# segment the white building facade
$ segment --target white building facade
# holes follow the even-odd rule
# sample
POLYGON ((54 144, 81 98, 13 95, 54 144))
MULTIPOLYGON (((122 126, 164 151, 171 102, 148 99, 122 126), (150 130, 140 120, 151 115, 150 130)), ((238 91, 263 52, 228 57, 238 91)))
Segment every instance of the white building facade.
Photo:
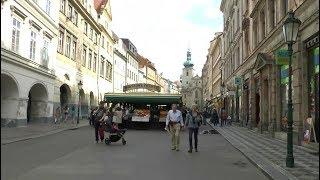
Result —
POLYGON ((29 122, 48 121, 52 120, 53 108, 53 101, 55 74, 54 69, 56 58, 56 52, 58 28, 57 4, 53 3, 50 0, 46 1, 39 1, 39 4, 33 1, 23 0, 19 1, 9 0, 1 3, 1 97, 1 127, 26 126, 29 122))
POLYGON ((114 75, 113 92, 116 93, 123 93, 123 86, 125 86, 126 82, 126 76, 127 62, 126 53, 123 46, 125 46, 124 45, 121 39, 119 39, 114 33, 114 38, 116 42, 114 48, 114 72, 113 70, 114 75))

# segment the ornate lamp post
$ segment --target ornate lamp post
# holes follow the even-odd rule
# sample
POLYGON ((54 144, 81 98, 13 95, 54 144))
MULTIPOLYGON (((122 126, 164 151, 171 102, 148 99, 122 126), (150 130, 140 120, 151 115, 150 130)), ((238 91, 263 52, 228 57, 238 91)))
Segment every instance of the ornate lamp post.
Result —
POLYGON ((80 106, 80 89, 81 91, 83 84, 81 80, 78 84, 79 94, 78 108, 78 113, 77 120, 77 124, 79 124, 79 120, 80 106))
POLYGON ((293 146, 293 130, 292 126, 293 122, 292 93, 292 55, 293 51, 292 47, 295 42, 296 42, 297 36, 301 22, 300 20, 295 18, 294 16, 294 12, 291 10, 288 14, 288 18, 284 21, 283 28, 283 34, 286 42, 288 46, 289 64, 289 72, 288 77, 289 75, 288 90, 288 104, 287 102, 288 108, 288 120, 287 141, 287 147, 286 166, 289 167, 294 167, 293 146))

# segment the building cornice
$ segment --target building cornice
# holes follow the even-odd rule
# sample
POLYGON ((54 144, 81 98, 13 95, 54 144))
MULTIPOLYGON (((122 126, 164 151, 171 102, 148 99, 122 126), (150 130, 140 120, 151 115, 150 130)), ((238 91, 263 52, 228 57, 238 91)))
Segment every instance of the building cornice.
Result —
POLYGON ((1 61, 5 61, 12 64, 28 69, 37 73, 41 74, 50 78, 55 79, 56 77, 53 70, 36 63, 13 52, 9 50, 2 48, 1 49, 1 61))
POLYGON ((126 62, 127 62, 127 58, 121 53, 116 49, 114 49, 114 53, 118 55, 120 57, 126 62))

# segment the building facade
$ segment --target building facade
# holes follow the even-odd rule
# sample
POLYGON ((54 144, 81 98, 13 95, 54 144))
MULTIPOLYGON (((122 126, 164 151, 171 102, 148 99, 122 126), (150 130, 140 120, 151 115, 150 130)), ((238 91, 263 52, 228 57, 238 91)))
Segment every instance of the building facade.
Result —
MULTIPOLYGON (((129 39, 125 39, 123 38, 122 40, 125 46, 124 46, 125 48, 127 61, 126 80, 126 85, 139 83, 138 82, 139 69, 139 65, 137 49, 134 45, 129 39)), ((132 90, 135 91, 137 90, 132 90)))
POLYGON ((80 116, 83 117, 87 116, 89 108, 93 106, 97 106, 99 101, 103 100, 104 93, 112 92, 112 85, 113 43, 111 30, 107 26, 112 21, 110 2, 103 4, 99 7, 94 7, 94 1, 83 1, 61 0, 59 6, 59 37, 57 49, 57 59, 55 68, 56 72, 55 92, 54 96, 55 108, 58 107, 64 108, 66 105, 71 106, 79 106, 80 116), (78 84, 84 84, 80 90, 78 84))
POLYGON ((29 123, 34 122, 46 122, 52 120, 54 99, 53 99, 55 79, 56 77, 55 72, 56 52, 58 29, 58 15, 55 11, 60 7, 51 1, 42 1, 38 3, 34 1, 21 0, 21 1, 8 0, 1 3, 1 96, 1 127, 25 126, 29 123))
POLYGON ((204 102, 207 102, 207 105, 211 105, 214 101, 215 103, 216 101, 215 106, 219 106, 216 104, 219 97, 221 97, 221 87, 222 83, 221 78, 221 63, 222 33, 218 32, 219 33, 215 33, 215 38, 211 41, 210 42, 210 46, 208 50, 208 53, 206 62, 202 70, 203 93, 203 98, 204 102))
POLYGON ((287 50, 282 31, 282 26, 288 11, 293 10, 296 18, 300 19, 302 23, 299 29, 298 38, 297 42, 293 46, 293 74, 292 78, 293 82, 293 115, 294 143, 300 145, 303 141, 303 136, 305 124, 305 120, 309 117, 313 117, 316 131, 317 139, 319 139, 319 57, 319 2, 314 0, 284 1, 265 0, 255 1, 230 1, 222 0, 220 8, 224 15, 224 25, 222 53, 223 65, 223 82, 226 86, 226 106, 228 106, 229 112, 233 112, 235 119, 250 128, 254 128, 260 132, 267 132, 272 133, 276 138, 286 139, 286 133, 287 105, 288 73, 288 65, 278 63, 281 58, 281 53, 287 50), (235 85, 235 79, 239 80, 239 86, 235 85))

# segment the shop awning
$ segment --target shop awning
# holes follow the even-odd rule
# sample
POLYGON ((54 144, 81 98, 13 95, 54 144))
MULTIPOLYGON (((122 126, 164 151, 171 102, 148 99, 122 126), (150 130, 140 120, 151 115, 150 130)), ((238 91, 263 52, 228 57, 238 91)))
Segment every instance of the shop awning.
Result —
POLYGON ((104 99, 107 102, 116 103, 120 103, 139 104, 164 104, 162 105, 177 103, 181 103, 183 97, 179 94, 166 94, 148 93, 109 93, 105 94, 104 99))

